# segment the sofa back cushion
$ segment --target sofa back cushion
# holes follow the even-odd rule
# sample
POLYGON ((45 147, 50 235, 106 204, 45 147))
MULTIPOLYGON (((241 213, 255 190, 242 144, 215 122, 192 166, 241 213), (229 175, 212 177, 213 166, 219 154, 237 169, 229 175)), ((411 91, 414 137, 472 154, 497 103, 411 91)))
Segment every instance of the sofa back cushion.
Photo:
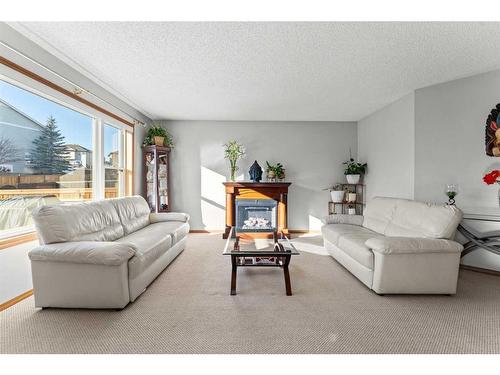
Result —
POLYGON ((122 198, 110 199, 109 202, 115 207, 124 230, 125 235, 127 235, 145 227, 150 224, 149 213, 150 215, 150 209, 148 204, 144 198, 140 196, 131 196, 122 198))
POLYGON ((108 201, 99 201, 97 202, 88 202, 42 206, 33 210, 33 219, 37 230, 40 243, 45 244, 76 241, 113 241, 124 236, 124 231, 119 216, 112 203, 108 201))
POLYGON ((363 226, 390 237, 414 237, 437 238, 444 238, 451 239, 454 235, 456 229, 462 218, 462 212, 455 206, 433 204, 409 200, 390 198, 376 197, 367 206, 366 211, 369 215, 364 221, 363 226))
POLYGON ((397 200, 389 198, 375 197, 367 204, 363 214, 364 218, 363 223, 363 227, 371 230, 381 234, 385 234, 385 231, 391 220, 394 214, 396 207, 397 200))

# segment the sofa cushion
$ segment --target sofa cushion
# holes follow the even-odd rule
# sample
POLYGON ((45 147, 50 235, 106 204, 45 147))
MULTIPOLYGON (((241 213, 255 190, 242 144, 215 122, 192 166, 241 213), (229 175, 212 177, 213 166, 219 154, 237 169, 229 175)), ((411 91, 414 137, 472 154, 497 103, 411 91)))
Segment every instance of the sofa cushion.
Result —
POLYGON ((363 226, 364 227, 380 234, 384 234, 387 227, 392 219, 394 212, 396 208, 397 199, 381 197, 375 197, 367 204, 363 214, 364 217, 363 226))
POLYGON ((446 239, 450 239, 454 236, 456 229, 462 218, 462 213, 457 207, 448 205, 439 205, 421 202, 406 200, 398 200, 396 206, 392 219, 385 231, 385 235, 392 237, 421 237, 438 239, 442 238, 446 239))
POLYGON ((158 223, 149 225, 116 241, 131 244, 136 248, 135 256, 129 260, 129 278, 134 278, 141 273, 172 247, 172 235, 170 231, 165 228, 164 223, 158 223))
POLYGON ((29 258, 33 261, 61 262, 83 264, 94 264, 112 266, 120 265, 132 257, 137 252, 135 246, 129 243, 110 242, 102 241, 79 241, 75 242, 70 242, 47 244, 39 246, 29 252, 29 258))
POLYGON ((343 224, 328 224, 323 226, 322 227, 322 231, 323 237, 327 239, 329 242, 338 246, 338 242, 341 235, 355 233, 361 233, 369 231, 370 233, 374 233, 367 229, 357 225, 343 224))
POLYGON ((124 232, 117 212, 113 204, 108 200, 103 201, 62 204, 38 207, 33 212, 33 217, 39 240, 41 244, 46 244, 62 242, 87 241, 113 241, 123 236, 124 232))
POLYGON ((149 206, 144 198, 140 196, 132 196, 130 197, 111 199, 109 200, 115 208, 117 212, 124 230, 124 234, 127 235, 145 227, 150 224, 149 218, 150 210, 149 206))
POLYGON ((172 246, 179 242, 183 238, 189 233, 190 227, 188 223, 176 221, 171 221, 167 222, 162 222, 155 224, 151 225, 161 225, 165 231, 171 233, 172 237, 172 246))
POLYGON ((374 257, 373 253, 364 243, 369 239, 374 238, 383 238, 383 236, 373 232, 367 230, 363 232, 350 233, 342 234, 338 241, 338 247, 348 255, 355 260, 364 266, 370 269, 374 269, 374 257))
POLYGON ((173 212, 161 212, 159 213, 150 213, 149 217, 151 225, 153 223, 169 221, 173 221, 188 222, 191 216, 185 213, 173 212))
POLYGON ((460 210, 454 206, 432 204, 410 200, 382 197, 374 197, 367 205, 364 214, 363 226, 376 232, 391 237, 414 237, 437 238, 452 238, 462 218, 462 214, 460 210))

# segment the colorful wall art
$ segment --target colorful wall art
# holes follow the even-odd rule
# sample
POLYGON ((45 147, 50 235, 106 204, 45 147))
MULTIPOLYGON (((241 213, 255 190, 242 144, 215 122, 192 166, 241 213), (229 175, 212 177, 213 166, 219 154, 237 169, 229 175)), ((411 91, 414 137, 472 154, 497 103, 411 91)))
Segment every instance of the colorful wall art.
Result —
POLYGON ((500 103, 493 109, 492 109, 486 121, 485 136, 485 150, 487 155, 496 157, 500 157, 500 103))

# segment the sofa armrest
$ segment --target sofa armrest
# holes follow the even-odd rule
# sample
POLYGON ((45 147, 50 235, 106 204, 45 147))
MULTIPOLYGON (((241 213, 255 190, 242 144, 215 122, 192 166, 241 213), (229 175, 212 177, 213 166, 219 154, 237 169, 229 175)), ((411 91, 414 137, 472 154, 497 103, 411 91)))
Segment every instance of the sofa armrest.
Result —
POLYGON ((29 252, 29 259, 37 261, 66 262, 67 263, 93 264, 106 265, 113 266, 122 264, 132 257, 133 257, 137 250, 135 246, 131 244, 123 242, 114 242, 81 241, 77 242, 69 242, 48 244, 37 247, 29 252))
POLYGON ((460 253, 463 249, 462 245, 454 241, 443 239, 416 238, 398 237, 386 237, 384 238, 371 238, 366 241, 365 245, 376 252, 384 254, 398 254, 421 253, 460 253))
POLYGON ((362 226, 364 217, 361 215, 357 215, 337 214, 333 214, 335 215, 330 215, 325 217, 323 221, 325 225, 326 224, 346 224, 362 226))
POLYGON ((173 221, 186 222, 190 219, 189 215, 185 213, 171 212, 167 212, 165 213, 150 213, 150 222, 151 224, 161 222, 173 221))

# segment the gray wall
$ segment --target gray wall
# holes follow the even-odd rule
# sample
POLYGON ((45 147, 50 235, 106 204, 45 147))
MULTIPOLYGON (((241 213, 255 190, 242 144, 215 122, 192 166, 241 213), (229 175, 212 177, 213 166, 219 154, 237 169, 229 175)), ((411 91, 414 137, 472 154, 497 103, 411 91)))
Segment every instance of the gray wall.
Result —
MULTIPOLYGON (((417 90, 415 95, 416 137, 415 199, 436 202, 445 202, 444 188, 446 183, 459 183, 460 190, 456 204, 466 212, 484 213, 488 212, 500 215, 498 199, 498 185, 489 186, 483 183, 482 178, 484 174, 492 169, 500 169, 500 159, 487 156, 484 149, 484 129, 487 116, 500 100, 500 70, 417 90)), ((500 257, 479 249, 467 255, 462 260, 463 264, 500 271, 500 257)), ((476 228, 481 232, 481 224, 476 228)))
POLYGON ((484 150, 484 131, 486 119, 491 110, 500 100, 500 70, 417 90, 415 95, 416 105, 416 154, 415 177, 415 199, 438 202, 445 202, 444 188, 446 183, 458 183, 461 190, 457 199, 458 204, 463 207, 471 206, 498 207, 497 195, 498 191, 497 186, 486 186, 482 180, 483 174, 493 168, 500 169, 500 159, 487 156, 484 150))
POLYGON ((229 163, 223 159, 223 144, 229 140, 235 139, 246 146, 248 156, 240 162, 239 178, 248 180, 248 169, 256 159, 263 168, 267 159, 271 163, 281 162, 286 167, 287 181, 292 182, 289 193, 289 228, 318 230, 320 226, 320 219, 326 215, 329 193, 321 190, 338 181, 344 181, 342 163, 349 156, 349 147, 356 156, 357 140, 356 124, 347 122, 230 122, 208 121, 164 121, 163 125, 173 134, 175 145, 171 160, 172 164, 171 178, 172 188, 173 209, 188 212, 191 216, 192 229, 224 229, 224 218, 225 196, 223 182, 229 178, 229 163))
MULTIPOLYGON (((446 202, 445 185, 451 183, 459 183, 460 190, 456 204, 466 212, 500 214, 498 203, 498 185, 488 186, 481 181, 484 173, 493 169, 500 169, 500 160, 486 155, 484 149, 484 130, 486 118, 491 110, 500 100, 500 71, 495 71, 420 89, 358 122, 358 154, 360 159, 368 161, 369 167, 366 182, 368 196, 381 195, 400 197, 438 203, 446 202)), ((463 258, 462 263, 483 268, 500 270, 500 257, 477 250, 463 258)))
POLYGON ((401 198, 413 199, 414 193, 414 166, 415 162, 414 145, 414 133, 415 129, 414 116, 415 109, 414 104, 414 94, 411 93, 365 118, 358 122, 358 157, 360 161, 368 162, 368 168, 365 176, 366 196, 368 200, 375 196, 387 196, 401 198))

